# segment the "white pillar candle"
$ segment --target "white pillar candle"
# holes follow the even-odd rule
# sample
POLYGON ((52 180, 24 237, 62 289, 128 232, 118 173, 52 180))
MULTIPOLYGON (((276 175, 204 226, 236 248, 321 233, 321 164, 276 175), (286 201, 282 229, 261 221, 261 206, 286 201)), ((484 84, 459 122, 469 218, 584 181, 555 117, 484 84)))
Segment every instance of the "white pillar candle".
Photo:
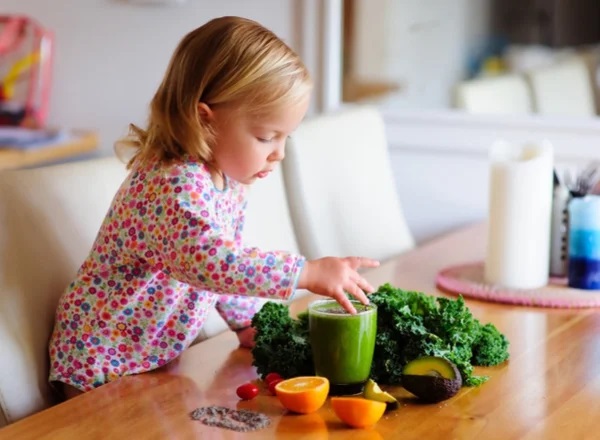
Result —
POLYGON ((491 166, 490 173, 489 216, 487 254, 485 262, 485 278, 488 283, 511 288, 536 288, 546 285, 548 281, 549 267, 550 232, 553 183, 553 150, 550 144, 519 146, 501 142, 493 145, 490 152, 491 166))

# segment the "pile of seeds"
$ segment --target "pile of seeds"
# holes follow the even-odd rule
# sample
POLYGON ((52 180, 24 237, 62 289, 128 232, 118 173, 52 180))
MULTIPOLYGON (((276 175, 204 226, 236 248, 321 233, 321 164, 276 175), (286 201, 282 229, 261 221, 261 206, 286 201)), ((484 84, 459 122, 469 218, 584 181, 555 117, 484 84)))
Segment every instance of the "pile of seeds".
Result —
POLYGON ((191 418, 199 421, 206 425, 219 427, 241 432, 253 431, 267 427, 271 421, 268 416, 254 411, 244 410, 236 410, 224 407, 216 406, 209 406, 207 407, 198 408, 191 412, 191 418))

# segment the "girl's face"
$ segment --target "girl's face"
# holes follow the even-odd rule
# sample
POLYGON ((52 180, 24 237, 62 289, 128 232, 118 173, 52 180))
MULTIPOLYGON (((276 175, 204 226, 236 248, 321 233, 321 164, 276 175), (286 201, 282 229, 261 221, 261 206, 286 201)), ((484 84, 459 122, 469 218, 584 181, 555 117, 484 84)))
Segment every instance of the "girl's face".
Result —
POLYGON ((228 177, 244 184, 250 184, 261 178, 265 178, 284 157, 284 150, 287 137, 297 128, 305 115, 309 104, 309 95, 297 103, 277 111, 260 116, 251 115, 238 106, 223 105, 210 108, 204 104, 200 104, 200 113, 209 120, 215 132, 215 143, 212 150, 214 165, 228 177))

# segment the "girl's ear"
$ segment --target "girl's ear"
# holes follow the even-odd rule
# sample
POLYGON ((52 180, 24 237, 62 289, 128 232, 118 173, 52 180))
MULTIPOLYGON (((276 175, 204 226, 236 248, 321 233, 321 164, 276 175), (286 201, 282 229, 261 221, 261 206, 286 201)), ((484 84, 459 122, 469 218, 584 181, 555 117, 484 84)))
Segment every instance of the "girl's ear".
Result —
POLYGON ((214 116, 212 109, 207 104, 203 102, 199 102, 197 106, 199 116, 203 122, 209 122, 213 120, 214 116))

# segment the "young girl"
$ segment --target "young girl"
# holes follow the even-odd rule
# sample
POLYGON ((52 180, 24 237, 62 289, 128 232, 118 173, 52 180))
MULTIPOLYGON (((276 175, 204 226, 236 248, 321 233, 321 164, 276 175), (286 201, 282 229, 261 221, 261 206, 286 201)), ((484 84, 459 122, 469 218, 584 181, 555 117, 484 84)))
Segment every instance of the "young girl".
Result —
POLYGON ((324 258, 306 262, 303 256, 242 246, 246 186, 268 175, 283 158, 286 138, 298 127, 307 110, 312 81, 299 57, 270 31, 250 20, 234 17, 214 19, 185 36, 176 49, 163 80, 152 101, 146 129, 131 125, 131 135, 125 143, 137 147, 129 165, 131 172, 115 196, 90 253, 58 304, 54 329, 49 345, 51 383, 61 389, 66 398, 92 389, 122 376, 150 371, 173 361, 197 336, 211 307, 215 306, 232 330, 236 331, 242 346, 252 347, 254 330, 249 327, 261 298, 287 300, 298 287, 338 300, 349 312, 356 312, 344 292, 366 304, 373 289, 357 272, 357 268, 377 266, 378 262, 365 258, 324 258))

